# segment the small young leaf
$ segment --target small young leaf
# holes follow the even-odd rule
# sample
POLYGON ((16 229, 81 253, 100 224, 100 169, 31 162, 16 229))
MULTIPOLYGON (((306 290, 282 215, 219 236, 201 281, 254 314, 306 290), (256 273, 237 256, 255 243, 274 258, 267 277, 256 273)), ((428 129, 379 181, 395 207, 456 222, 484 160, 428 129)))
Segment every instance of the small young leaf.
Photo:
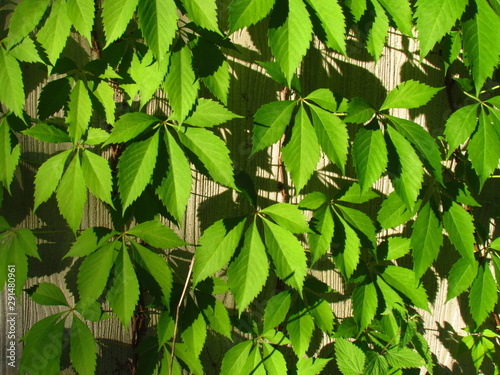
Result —
POLYGON ((342 374, 347 375, 359 375, 363 374, 364 366, 366 357, 363 351, 357 346, 353 343, 346 340, 342 338, 337 338, 335 341, 335 355, 337 364, 342 374))
POLYGON ((208 228, 199 239, 200 246, 196 249, 195 255, 196 259, 193 269, 193 284, 195 285, 201 281, 217 272, 227 264, 233 255, 241 239, 245 222, 243 217, 238 219, 223 219, 218 221, 208 228))
POLYGON ((449 272, 448 278, 448 286, 447 301, 458 296, 469 288, 475 279, 478 272, 478 266, 477 262, 471 262, 464 258, 460 258, 451 268, 449 272))
POLYGON ((81 139, 88 127, 92 113, 92 105, 90 97, 84 81, 77 81, 70 94, 70 100, 68 106, 69 107, 67 119, 69 126, 68 132, 74 143, 75 144, 81 139))
POLYGON ((70 359, 73 366, 78 373, 82 375, 90 375, 95 373, 97 358, 96 342, 93 334, 84 322, 82 322, 74 313, 70 334, 70 359))
POLYGON ((151 245, 160 249, 170 249, 185 245, 186 243, 181 239, 178 236, 172 229, 157 220, 153 220, 138 224, 127 231, 127 233, 135 236, 141 239, 150 245, 151 245))
POLYGON ((314 322, 306 307, 304 307, 302 303, 293 306, 288 320, 287 329, 290 339, 292 343, 292 347, 296 355, 300 358, 307 350, 310 344, 314 328, 314 322))
POLYGON ((128 253, 127 248, 123 246, 115 261, 113 284, 107 293, 106 298, 114 312, 118 317, 122 324, 127 328, 130 321, 134 313, 135 307, 139 298, 139 283, 128 253))
POLYGON ((110 136, 102 146, 103 147, 110 144, 128 142, 142 133, 152 125, 160 121, 158 118, 139 112, 131 112, 123 115, 115 124, 110 136))
POLYGON ((266 219, 263 219, 265 234, 265 238, 268 251, 271 256, 274 265, 276 269, 276 274, 286 283, 297 290, 301 295, 304 280, 307 272, 306 256, 303 248, 298 240, 294 237, 292 233, 266 219))
POLYGON ((43 142, 57 143, 70 142, 71 140, 66 132, 54 126, 43 123, 39 123, 39 124, 22 131, 22 133, 43 142))
POLYGON ((261 291, 267 279, 269 272, 269 264, 265 250, 265 247, 260 235, 256 224, 254 220, 245 233, 244 242, 239 254, 236 258, 230 265, 227 271, 228 284, 233 294, 240 314, 261 291))
POLYGON ((79 226, 83 215, 83 211, 87 198, 87 192, 84 175, 78 154, 76 154, 61 179, 56 194, 59 210, 68 223, 69 226, 75 233, 79 226))
POLYGON ((470 312, 474 321, 478 327, 484 322, 487 317, 493 310, 498 301, 498 296, 497 285, 488 264, 484 263, 479 267, 476 279, 474 281, 470 290, 469 299, 470 312))
POLYGON ((276 203, 260 211, 260 212, 270 216, 277 224, 293 233, 299 234, 301 233, 308 232, 309 230, 307 219, 298 208, 297 206, 287 203, 276 203))
POLYGON ((273 329, 283 322, 290 308, 292 300, 291 296, 290 291, 284 291, 275 295, 268 300, 264 312, 264 320, 263 333, 267 332, 273 329))
POLYGON ((45 305, 50 306, 56 305, 69 306, 63 293, 59 287, 54 284, 45 282, 36 285, 34 290, 30 289, 29 293, 32 300, 41 305, 45 305))
POLYGON ((435 88, 413 80, 405 81, 389 92, 380 109, 382 111, 391 108, 406 108, 408 109, 421 107, 431 100, 434 95, 443 88, 435 88))
POLYGON ((82 153, 82 169, 85 182, 92 194, 104 202, 113 207, 113 204, 111 196, 112 186, 112 176, 110 167, 106 159, 87 150, 82 153))

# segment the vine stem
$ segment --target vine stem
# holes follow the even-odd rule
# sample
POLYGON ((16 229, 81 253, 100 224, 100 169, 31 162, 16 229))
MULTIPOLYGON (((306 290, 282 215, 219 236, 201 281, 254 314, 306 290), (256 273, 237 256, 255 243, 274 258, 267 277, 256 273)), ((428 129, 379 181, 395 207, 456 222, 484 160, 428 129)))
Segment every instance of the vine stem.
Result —
POLYGON ((176 315, 173 334, 171 350, 171 355, 169 367, 169 375, 173 375, 173 367, 175 352, 175 346, 178 327, 181 307, 187 290, 191 276, 195 259, 194 255, 189 266, 188 272, 181 295, 181 296, 177 305, 176 311, 176 315))

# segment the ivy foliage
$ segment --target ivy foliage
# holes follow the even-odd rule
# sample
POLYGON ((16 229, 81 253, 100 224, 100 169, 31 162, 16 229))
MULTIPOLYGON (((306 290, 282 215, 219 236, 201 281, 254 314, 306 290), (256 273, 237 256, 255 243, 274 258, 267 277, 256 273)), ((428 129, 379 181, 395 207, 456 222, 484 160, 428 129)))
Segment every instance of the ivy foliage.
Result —
POLYGON ((435 301, 425 279, 437 272, 447 280, 447 300, 461 296, 469 303, 461 304, 468 325, 463 342, 477 371, 494 366, 498 373, 498 321, 494 321, 500 274, 500 247, 496 225, 500 212, 494 193, 500 155, 500 102, 498 76, 500 49, 500 8, 496 0, 228 0, 222 3, 214 0, 23 0, 7 8, 7 27, 0 37, 0 172, 2 212, 0 219, 0 287, 19 298, 29 275, 29 257, 43 261, 37 248, 44 231, 19 227, 4 210, 5 199, 17 199, 26 170, 36 170, 30 208, 40 216, 44 208, 54 203, 75 239, 64 258, 76 259, 76 286, 71 301, 58 285, 42 282, 24 291, 39 305, 57 306, 60 311, 37 322, 24 335, 20 372, 34 374, 58 374, 68 362, 79 375, 97 372, 96 346, 101 345, 91 327, 108 318, 133 331, 139 315, 151 313, 158 317, 134 349, 134 374, 206 374, 210 365, 202 354, 214 338, 225 342, 218 374, 316 374, 337 371, 345 375, 405 373, 407 369, 424 368, 431 374, 435 365, 420 313, 433 311, 435 301), (441 58, 436 68, 444 79, 431 84, 405 78, 379 100, 369 96, 343 97, 322 82, 303 83, 302 68, 317 42, 325 49, 322 60, 332 56, 349 60, 353 43, 366 51, 368 58, 376 62, 384 56, 389 31, 418 46, 414 52, 406 51, 413 65, 441 58), (282 88, 279 100, 261 103, 254 114, 228 107, 238 75, 231 59, 240 52, 232 37, 247 29, 266 37, 272 58, 258 63, 274 85, 282 88), (191 244, 181 235, 197 172, 238 196, 241 216, 220 216, 191 244), (235 151, 225 137, 249 115, 252 123, 245 131, 252 135, 250 156, 265 160, 270 149, 279 148, 280 193, 277 202, 260 198, 260 187, 246 171, 236 170, 235 151), (349 288, 352 315, 336 317, 331 306, 340 293, 314 275, 326 261, 349 288), (112 225, 84 227, 83 216, 90 194, 110 213, 112 225), (436 132, 413 121, 431 102, 441 107, 443 130, 436 132), (33 65, 45 75, 36 110, 27 109, 29 70, 33 65), (53 145, 39 165, 29 159, 26 139, 53 145), (343 184, 325 181, 319 190, 316 183, 320 159, 336 172, 343 184), (69 48, 77 39, 90 58, 73 58, 69 48), (37 368, 41 348, 49 345, 52 351, 37 368), (10 282, 4 270, 15 265, 16 284, 10 282), (388 194, 374 188, 381 181, 391 182, 388 194), (232 296, 235 308, 221 302, 220 295, 232 296), (334 345, 318 344, 318 336, 327 338, 334 345), (442 265, 441 257, 453 259, 452 266, 442 265), (447 104, 435 103, 446 96, 447 104))

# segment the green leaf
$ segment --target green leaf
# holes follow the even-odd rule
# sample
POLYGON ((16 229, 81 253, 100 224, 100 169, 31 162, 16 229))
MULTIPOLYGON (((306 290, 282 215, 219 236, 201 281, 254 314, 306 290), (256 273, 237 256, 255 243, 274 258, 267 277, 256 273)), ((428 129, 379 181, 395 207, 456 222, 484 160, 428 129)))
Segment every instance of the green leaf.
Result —
POLYGON ((217 182, 229 187, 237 190, 234 180, 232 162, 229 156, 229 151, 224 141, 208 130, 201 128, 182 128, 178 132, 179 138, 182 143, 199 158, 213 179, 217 182))
POLYGON ((137 7, 139 0, 126 0, 118 2, 111 0, 104 0, 102 6, 102 15, 104 30, 106 37, 106 46, 108 46, 117 39, 120 38, 125 31, 137 7))
POLYGON ((169 71, 164 82, 164 88, 167 93, 169 99, 169 103, 173 110, 175 118, 179 123, 183 122, 195 104, 198 94, 199 82, 196 78, 192 65, 192 57, 191 52, 188 46, 185 46, 181 49, 171 54, 170 65, 169 71))
POLYGON ((60 362, 62 351, 62 345, 64 329, 64 320, 58 321, 63 313, 58 313, 49 316, 35 323, 22 339, 25 343, 20 364, 19 372, 24 373, 28 372, 33 375, 37 374, 44 375, 55 375, 60 374, 60 362), (50 348, 50 351, 44 351, 43 360, 40 360, 40 348, 50 348), (33 369, 33 364, 37 364, 37 368, 33 369))
POLYGON ((346 340, 342 338, 337 338, 335 341, 335 355, 337 364, 342 374, 347 375, 359 375, 363 374, 365 359, 366 358, 364 352, 357 346, 353 343, 346 340))
POLYGON ((228 63, 225 59, 217 70, 212 74, 205 77, 201 77, 201 80, 204 84, 216 98, 226 105, 227 105, 228 101, 229 89, 231 76, 230 73, 230 68, 228 63))
POLYGON ((329 206, 325 206, 314 212, 311 222, 312 226, 312 231, 308 235, 309 248, 312 255, 311 263, 313 264, 329 251, 334 233, 334 223, 331 210, 329 206))
MULTIPOLYGON (((6 270, 8 265, 15 265, 15 286, 13 287, 15 295, 19 299, 25 283, 28 277, 28 260, 24 246, 26 244, 18 238, 19 229, 18 231, 14 231, 2 236, 6 239, 2 243, 0 240, 0 260, 1 264, 6 270)), ((0 276, 1 288, 3 289, 5 281, 7 283, 7 272, 5 272, 0 276)))
POLYGON ((216 0, 181 0, 188 14, 189 19, 198 25, 208 30, 213 31, 220 34, 218 25, 217 12, 217 7, 216 0))
POLYGON ((451 114, 451 116, 446 121, 444 133, 449 146, 447 158, 462 144, 468 139, 476 127, 477 123, 477 111, 480 104, 473 104, 461 108, 451 114))
POLYGON ((413 16, 411 7, 409 1, 391 0, 378 0, 395 22, 398 29, 400 31, 404 34, 409 36, 413 36, 412 32, 413 24, 412 20, 413 16))
POLYGON ((362 17, 365 12, 367 8, 367 1, 365 0, 352 0, 345 4, 347 5, 347 6, 350 10, 354 18, 354 22, 359 22, 361 17, 362 17))
POLYGON ((339 205, 334 206, 341 212, 342 216, 345 220, 350 226, 363 234, 373 245, 374 248, 376 244, 376 234, 375 236, 376 229, 373 224, 372 220, 367 214, 362 211, 348 207, 339 205))
POLYGON ((260 293, 268 277, 269 271, 269 265, 264 244, 261 238, 255 221, 253 221, 245 233, 243 246, 235 260, 229 266, 227 273, 228 283, 237 305, 239 314, 241 314, 255 297, 260 293))
POLYGON ((107 293, 106 298, 113 311, 118 317, 122 324, 127 327, 134 313, 135 307, 139 298, 139 283, 134 268, 132 264, 127 250, 125 246, 123 246, 118 255, 115 261, 114 268, 114 274, 113 283, 107 293))
POLYGON ((161 61, 166 56, 176 34, 177 28, 177 7, 173 0, 162 1, 164 0, 143 0, 138 2, 138 12, 139 24, 146 42, 148 46, 152 51, 157 60, 161 61))
POLYGON ((0 70, 2 73, 0 76, 0 102, 15 113, 18 117, 22 118, 22 112, 25 100, 23 79, 21 70, 19 64, 16 59, 3 48, 0 48, 0 70))
POLYGON ((486 0, 476 0, 466 12, 465 20, 462 22, 463 40, 463 47, 464 53, 471 68, 474 81, 474 85, 478 94, 487 78, 492 76, 494 70, 498 65, 498 57, 500 54, 500 35, 497 31, 500 27, 500 16, 495 13, 486 0))
POLYGON ((166 130, 164 138, 168 151, 168 161, 169 165, 166 178, 164 178, 161 184, 156 191, 157 194, 163 202, 165 206, 179 224, 182 223, 185 211, 191 194, 192 184, 191 167, 184 153, 170 132, 166 130))
POLYGON ((43 123, 39 123, 39 124, 22 131, 22 133, 43 142, 57 143, 70 142, 71 140, 66 132, 54 126, 43 123))
POLYGON ((467 0, 440 0, 436 1, 428 0, 417 0, 416 5, 417 9, 415 13, 416 20, 416 25, 418 33, 418 39, 420 43, 420 56, 422 60, 433 49, 434 45, 442 39, 452 28, 463 13, 467 4, 467 0))
POLYGON ((285 319, 291 306, 292 298, 290 291, 287 290, 279 293, 271 297, 267 302, 264 312, 264 321, 263 332, 265 333, 273 329, 282 323, 285 319))
POLYGON ((223 219, 216 222, 205 231, 199 240, 199 246, 196 250, 195 255, 196 259, 193 269, 193 284, 196 285, 201 281, 217 272, 227 264, 233 255, 242 237, 245 221, 243 217, 238 219, 223 219))
POLYGON ((489 118, 487 118, 485 111, 481 109, 479 116, 479 124, 477 130, 470 140, 468 145, 469 157, 473 167, 476 171, 479 177, 481 187, 498 166, 500 157, 500 136, 489 118))
POLYGON ((305 110, 301 104, 296 115, 291 137, 288 143, 282 149, 282 157, 287 169, 291 176, 296 188, 296 193, 300 192, 309 179, 316 168, 320 155, 320 150, 317 137, 313 127, 305 110))
POLYGON ((350 123, 363 124, 372 119, 375 113, 375 109, 369 104, 367 100, 361 97, 355 97, 349 101, 347 115, 344 120, 345 122, 350 123))
POLYGON ((9 26, 9 32, 7 40, 9 49, 13 46, 18 43, 37 27, 45 12, 49 5, 50 0, 24 0, 16 4, 9 26))
POLYGON ((394 368, 401 368, 405 369, 410 368, 417 368, 421 367, 425 365, 425 361, 418 353, 414 351, 409 348, 402 348, 397 347, 389 349, 386 353, 385 357, 390 365, 394 368))
POLYGON ((84 176, 78 154, 76 154, 62 177, 62 178, 57 189, 56 196, 59 209, 63 217, 65 218, 73 232, 76 232, 80 224, 82 218, 84 205, 87 199, 87 194, 84 176))
POLYGON ((406 313, 405 303, 400 295, 380 277, 377 277, 376 283, 383 297, 383 301, 385 308, 382 314, 391 314, 393 310, 400 312, 406 313))
POLYGON ((448 283, 447 302, 448 301, 458 296, 469 288, 475 279, 478 272, 478 266, 477 262, 470 262, 468 259, 460 258, 451 268, 447 277, 448 283))
POLYGON ((369 31, 368 36, 366 42, 366 46, 368 51, 375 60, 378 61, 382 54, 384 49, 388 33, 389 25, 389 19, 384 9, 377 0, 372 1, 375 13, 373 23, 369 31))
POLYGON ((0 122, 0 181, 10 194, 10 186, 14 177, 15 172, 17 168, 21 154, 20 145, 16 142, 17 144, 12 145, 13 141, 12 137, 14 137, 11 131, 6 119, 2 119, 0 122))
POLYGON ((264 341, 262 344, 263 354, 263 363, 268 375, 282 375, 287 373, 287 368, 285 359, 282 353, 274 347, 264 341))
POLYGON ((70 359, 73 366, 78 373, 82 375, 90 375, 95 373, 97 361, 97 353, 96 342, 93 334, 84 322, 83 322, 73 313, 72 324, 70 334, 70 359))
POLYGON ((15 231, 15 237, 14 242, 17 247, 24 253, 29 256, 35 257, 39 260, 41 260, 40 256, 38 252, 37 238, 35 236, 32 231, 26 228, 22 228, 15 231))
POLYGON ((316 325, 319 328, 328 335, 333 335, 333 328, 335 317, 329 302, 329 296, 331 296, 332 290, 325 284, 315 279, 309 278, 305 283, 305 301, 307 301, 307 309, 313 318, 316 325))
POLYGON ((427 202, 422 208, 412 226, 411 242, 412 254, 414 261, 414 270, 416 278, 419 280, 426 271, 436 259, 443 243, 443 239, 442 226, 430 202, 427 202))
POLYGON ((287 329, 292 345, 293 350, 299 358, 303 356, 307 350, 310 344, 314 328, 314 322, 306 307, 304 307, 302 303, 301 303, 292 307, 292 310, 288 319, 287 329))
POLYGON ((229 6, 229 25, 230 23, 229 32, 230 34, 239 29, 250 26, 267 16, 273 7, 274 3, 274 0, 233 0, 229 6))
POLYGON ((35 192, 34 196, 35 200, 34 209, 35 210, 43 203, 48 200, 56 189, 61 179, 66 161, 73 150, 69 149, 53 156, 43 163, 38 170, 35 179, 35 192))
POLYGON ((265 234, 265 238, 268 251, 273 261, 276 271, 277 276, 283 280, 287 284, 294 288, 301 294, 304 281, 307 271, 306 257, 305 252, 299 241, 294 237, 292 233, 266 219, 263 219, 265 234))
POLYGON ((337 216, 338 221, 335 225, 335 229, 333 241, 332 254, 334 258, 336 266, 337 266, 345 278, 349 279, 359 263, 361 242, 357 234, 341 217, 337 216))
POLYGON ((363 331, 367 327, 368 327, 375 316, 377 310, 378 304, 378 299, 377 292, 375 286, 372 282, 360 284, 353 290, 352 298, 354 317, 359 327, 359 332, 363 331))
POLYGON ((90 97, 84 81, 77 81, 70 94, 70 100, 68 106, 69 107, 67 119, 69 126, 68 132, 74 143, 75 144, 81 139, 88 127, 92 113, 92 105, 90 97))
POLYGON ((114 100, 114 90, 106 81, 101 81, 93 92, 93 93, 98 100, 104 110, 104 114, 106 122, 113 125, 115 122, 115 114, 116 104, 114 100))
POLYGON ((298 206, 287 203, 276 203, 260 211, 260 212, 270 216, 277 224, 293 233, 299 234, 300 233, 308 232, 309 230, 307 219, 299 209, 298 206))
POLYGON ((106 141, 109 137, 109 133, 103 129, 90 127, 88 130, 86 138, 84 142, 87 145, 99 145, 106 141))
POLYGON ((289 0, 288 7, 285 5, 275 7, 271 15, 268 34, 269 36, 269 44, 274 55, 290 87, 294 73, 295 73, 308 49, 312 38, 312 26, 307 9, 302 0, 289 0))
POLYGON ((380 261, 382 259, 387 260, 393 260, 398 259, 410 252, 411 242, 410 238, 396 236, 388 237, 386 244, 384 241, 377 249, 380 261), (387 250, 387 253, 384 251, 387 250))
POLYGON ((158 151, 159 132, 155 132, 153 136, 143 141, 137 141, 126 148, 119 160, 118 165, 118 189, 122 205, 123 212, 139 197, 149 183, 156 163, 158 151))
POLYGON ((373 184, 378 180, 383 172, 386 168, 388 161, 386 144, 381 129, 376 129, 374 130, 363 127, 358 131, 354 140, 352 151, 353 159, 362 193, 368 191, 373 184))
MULTIPOLYGON (((387 130, 391 141, 396 153, 390 152, 388 168, 388 173, 396 192, 401 199, 410 210, 414 209, 422 185, 424 172, 422 164, 414 149, 411 145, 401 134, 391 127, 388 127, 387 130)), ((392 151, 390 147, 388 151, 392 151)))
POLYGON ((346 45, 345 18, 340 4, 336 1, 325 2, 320 0, 307 0, 308 4, 313 8, 321 22, 323 28, 327 38, 326 45, 331 48, 345 55, 346 55, 346 45))
POLYGON ((69 307, 68 303, 63 293, 59 287, 54 284, 50 283, 43 282, 36 285, 34 290, 30 292, 30 298, 37 303, 41 305, 51 306, 55 306, 60 305, 69 307))
POLYGON ((202 365, 199 357, 194 354, 187 344, 183 343, 176 343, 175 350, 175 354, 180 360, 186 364, 193 375, 203 375, 204 373, 202 365))
POLYGON ((220 375, 249 374, 253 369, 248 370, 245 365, 246 363, 253 345, 253 341, 247 340, 237 344, 233 346, 225 353, 222 362, 220 375))
POLYGON ((95 9, 94 0, 67 0, 68 10, 68 15, 74 28, 78 32, 88 40, 91 45, 92 41, 91 35, 94 23, 95 9))
POLYGON ((152 125, 158 123, 159 119, 153 116, 138 112, 131 112, 123 115, 115 124, 110 136, 102 147, 110 144, 128 142, 141 134, 152 125))
POLYGON ((84 151, 82 155, 82 169, 85 182, 92 194, 104 202, 113 207, 113 204, 111 196, 112 186, 112 176, 110 167, 106 159, 89 151, 84 151))
POLYGON ((172 272, 165 258, 159 254, 157 254, 143 246, 133 241, 132 245, 139 255, 146 269, 159 285, 164 296, 163 302, 168 306, 173 282, 172 272))
POLYGON ((150 221, 144 222, 137 225, 128 230, 127 233, 135 236, 141 239, 150 245, 160 249, 170 249, 185 245, 186 243, 181 239, 178 236, 172 229, 162 223, 158 220, 152 220, 150 221))
POLYGON ((254 118, 254 124, 252 138, 252 151, 250 156, 261 150, 270 146, 280 140, 287 126, 291 122, 292 113, 296 103, 295 101, 275 101, 263 105, 256 111, 254 118))
POLYGON ((387 266, 381 276, 389 285, 393 287, 411 300, 416 307, 429 311, 427 293, 422 285, 417 286, 417 280, 414 272, 406 268, 397 266, 387 266))
POLYGON ((297 363, 297 375, 317 375, 321 373, 321 372, 332 358, 314 358, 300 357, 297 363))
POLYGON ((213 330, 226 337, 231 340, 231 336, 232 326, 230 320, 228 311, 225 305, 221 301, 214 297, 210 295, 210 302, 206 305, 199 306, 203 309, 203 314, 208 323, 213 330))
POLYGON ((88 305, 96 300, 101 295, 104 288, 106 286, 110 271, 113 265, 115 242, 110 242, 100 248, 85 258, 80 267, 77 280, 80 299, 83 305, 88 305))
MULTIPOLYGON (((319 106, 324 109, 331 112, 336 112, 339 105, 332 91, 328 89, 322 88, 324 89, 319 89, 315 90, 306 96, 304 99, 312 101, 319 106)), ((309 104, 308 102, 305 103, 309 104)))
POLYGON ((380 109, 382 111, 391 108, 405 108, 409 109, 421 107, 431 100, 434 95, 443 88, 435 88, 414 80, 407 80, 400 84, 395 88, 389 92, 380 109))
POLYGON ((305 196, 299 203, 298 205, 299 209, 306 210, 316 210, 318 209, 329 200, 328 199, 323 193, 317 191, 313 191, 305 196))
POLYGON ((349 203, 360 204, 368 202, 370 200, 381 197, 376 192, 372 190, 368 190, 365 192, 361 193, 361 189, 359 183, 354 183, 348 187, 348 189, 343 192, 340 196, 336 198, 336 200, 349 203))
POLYGON ((38 115, 40 120, 44 120, 57 112, 67 104, 71 90, 70 80, 66 77, 64 77, 50 82, 42 87, 38 103, 38 115))
POLYGON ((477 276, 472 285, 469 295, 469 304, 472 317, 477 326, 479 326, 484 322, 487 317, 493 310, 498 301, 498 296, 497 285, 494 279, 489 266, 487 263, 483 263, 478 270, 477 276))
POLYGON ((187 124, 200 127, 211 127, 219 125, 236 118, 242 118, 242 116, 237 115, 227 109, 219 103, 209 99, 200 98, 196 107, 194 111, 183 123, 187 124))
POLYGON ((101 227, 91 227, 82 232, 73 243, 69 251, 63 258, 70 257, 81 257, 89 255, 91 253, 107 243, 110 238, 119 232, 109 230, 109 229, 101 227))
POLYGON ((34 41, 29 37, 27 37, 22 40, 22 42, 17 45, 12 49, 8 52, 18 60, 23 62, 34 63, 44 63, 40 57, 35 45, 34 41))
POLYGON ((310 106, 314 125, 318 140, 321 146, 323 151, 331 161, 337 165, 341 170, 344 173, 346 161, 347 161, 348 139, 347 127, 336 115, 316 106, 310 106))
POLYGON ((48 19, 46 20, 44 25, 37 34, 37 39, 45 50, 45 51, 50 62, 51 62, 54 66, 65 46, 71 30, 71 22, 68 17, 68 9, 66 0, 55 0, 52 4, 50 15, 48 19))
POLYGON ((399 133, 405 137, 415 148, 426 166, 440 183, 443 184, 443 180, 441 160, 441 155, 437 144, 432 136, 421 126, 411 121, 387 115, 386 117, 394 124, 399 133))
POLYGON ((443 221, 444 227, 452 244, 453 244, 462 257, 474 263, 475 242, 474 235, 475 229, 472 216, 461 206, 454 202, 452 202, 451 206, 444 210, 443 221))

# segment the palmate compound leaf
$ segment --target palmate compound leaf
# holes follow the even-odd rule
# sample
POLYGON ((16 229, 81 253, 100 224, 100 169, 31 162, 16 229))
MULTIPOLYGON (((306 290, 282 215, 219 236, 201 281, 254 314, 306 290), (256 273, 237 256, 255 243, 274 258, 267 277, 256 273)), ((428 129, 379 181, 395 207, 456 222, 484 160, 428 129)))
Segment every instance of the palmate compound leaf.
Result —
POLYGON ((230 111, 219 103, 210 99, 200 98, 199 97, 197 106, 193 112, 183 123, 199 127, 210 127, 217 126, 236 118, 242 118, 242 117, 230 111))
POLYGON ((453 244, 463 258, 471 262, 475 261, 474 255, 475 249, 475 239, 474 237, 475 229, 472 216, 460 205, 453 201, 445 210, 443 216, 443 224, 451 243, 453 244))
POLYGON ((173 41, 177 28, 177 8, 174 0, 140 0, 138 6, 138 12, 139 24, 147 44, 152 51, 157 60, 162 60, 167 54, 167 52, 173 41))
POLYGON ((178 236, 172 229, 162 223, 158 220, 152 220, 150 221, 144 222, 137 225, 128 230, 127 233, 135 236, 141 239, 150 245, 160 249, 170 249, 185 245, 186 243, 181 239, 178 236))
POLYGON ((302 104, 295 117, 294 124, 292 128, 292 135, 288 142, 282 149, 282 157, 286 167, 290 174, 296 188, 296 193, 300 192, 309 179, 316 168, 320 155, 320 148, 316 134, 309 118, 302 104))
POLYGON ((10 20, 8 37, 6 41, 9 49, 18 43, 37 27, 45 12, 51 0, 23 0, 17 4, 10 20))
POLYGON ((287 7, 285 2, 280 6, 275 7, 271 15, 268 34, 270 47, 290 87, 294 75, 309 47, 312 37, 312 26, 306 6, 302 0, 289 0, 287 7))
POLYGON ((373 129, 364 127, 358 131, 354 140, 352 152, 353 157, 353 161, 361 188, 361 192, 365 192, 369 190, 374 183, 378 180, 388 164, 387 149, 383 134, 380 128, 373 129))
POLYGON ((86 150, 82 154, 82 169, 85 182, 91 193, 99 199, 113 207, 113 204, 111 196, 112 186, 112 178, 111 169, 107 160, 102 157, 86 150))
POLYGON ((448 277, 447 276, 448 284, 447 301, 458 296, 469 288, 475 279, 478 272, 478 262, 470 262, 468 259, 461 258, 451 267, 448 277))
POLYGON ((420 46, 420 57, 423 58, 433 49, 434 45, 442 39, 452 28, 463 13, 467 4, 467 0, 418 0, 416 3, 416 8, 415 16, 417 20, 416 25, 418 33, 418 38, 420 46))
POLYGON ((106 36, 106 46, 108 46, 122 35, 125 31, 137 7, 139 0, 126 0, 122 1, 108 0, 104 0, 102 6, 102 15, 104 31, 106 36))
POLYGON ((183 145, 196 155, 203 164, 212 178, 217 182, 229 187, 237 190, 234 180, 232 162, 229 156, 229 151, 224 141, 208 130, 201 128, 193 128, 181 127, 178 132, 179 138, 183 145))
POLYGON ((500 136, 492 122, 487 116, 484 110, 482 109, 479 115, 479 124, 476 131, 470 140, 468 145, 469 157, 472 165, 479 177, 481 187, 498 166, 500 157, 500 136))
POLYGON ((313 319, 306 306, 304 306, 302 302, 293 304, 287 324, 287 331, 290 337, 293 350, 299 358, 303 356, 309 347, 314 329, 315 325, 313 319))
POLYGON ((375 316, 378 305, 378 298, 377 291, 373 282, 370 282, 357 285, 353 292, 352 296, 354 317, 359 327, 360 332, 364 330, 371 322, 375 316))
POLYGON ((494 70, 498 65, 498 57, 500 54, 500 34, 497 32, 500 27, 500 16, 494 12, 486 0, 475 0, 466 11, 465 19, 462 23, 463 45, 464 53, 471 68, 474 81, 474 86, 478 94, 487 78, 492 76, 494 70))
POLYGON ((478 327, 484 322, 487 317, 493 310, 498 301, 498 296, 497 285, 489 267, 488 263, 485 262, 479 267, 477 275, 470 290, 469 299, 470 312, 474 321, 478 327))
POLYGON ((230 34, 239 29, 253 25, 268 15, 274 5, 274 0, 233 0, 229 6, 229 32, 230 34))
POLYGON ((126 148, 119 160, 118 165, 118 190, 120 194, 123 212, 139 197, 149 183, 156 163, 158 151, 159 132, 157 131, 153 136, 143 141, 137 141, 126 148))
POLYGON ((391 143, 388 147, 389 153, 388 173, 397 194, 405 204, 409 210, 413 210, 417 201, 418 196, 422 185, 424 172, 423 166, 412 145, 397 131, 391 127, 387 128, 391 143))
POLYGON ((275 295, 270 298, 267 302, 264 312, 264 321, 263 332, 265 333, 273 329, 279 325, 284 321, 289 310, 291 305, 292 300, 292 296, 289 290, 286 290, 275 295))
POLYGON ((84 205, 87 199, 87 192, 84 175, 81 165, 78 153, 76 153, 61 179, 56 194, 59 210, 68 223, 73 232, 76 232, 80 224, 82 218, 84 205))
POLYGON ((206 278, 212 275, 224 267, 229 261, 233 255, 241 239, 243 233, 245 222, 245 218, 238 218, 236 219, 222 219, 216 222, 205 231, 199 240, 199 246, 196 250, 195 255, 196 259, 193 269, 193 284, 195 285, 206 278))
POLYGON ((71 22, 68 16, 68 11, 67 2, 64 0, 55 0, 52 5, 50 14, 44 25, 37 34, 37 39, 43 47, 51 64, 54 66, 65 46, 71 30, 71 22))
POLYGON ((478 113, 477 114, 479 104, 472 104, 461 108, 451 114, 451 115, 447 120, 445 126, 444 134, 449 145, 447 156, 449 158, 452 153, 470 137, 477 125, 478 113))
POLYGON ((69 127, 68 132, 75 145, 80 140, 88 128, 92 113, 92 105, 88 90, 87 89, 83 80, 77 81, 70 94, 70 98, 68 106, 69 107, 67 121, 69 127))
POLYGON ((69 149, 53 156, 43 163, 38 170, 35 179, 35 192, 34 196, 35 200, 34 207, 35 211, 38 207, 38 206, 48 200, 56 189, 61 179, 66 161, 73 150, 69 149))
POLYGON ((0 48, 0 70, 2 73, 0 76, 0 102, 6 106, 10 110, 14 112, 17 116, 21 118, 25 99, 22 72, 18 62, 15 57, 8 53, 4 48, 0 48))
POLYGON ((307 272, 307 267, 305 251, 299 241, 295 238, 293 234, 280 226, 273 223, 267 219, 263 218, 265 237, 268 252, 271 257, 276 270, 276 275, 287 284, 294 288, 301 294, 305 277, 307 272))
POLYGON ((97 358, 96 342, 93 334, 84 322, 82 322, 74 313, 72 319, 72 324, 69 337, 70 337, 70 356, 71 364, 80 375, 90 375, 95 373, 97 358))
POLYGON ((419 212, 417 217, 412 226, 411 242, 413 261, 414 259, 414 270, 417 280, 421 278, 421 277, 436 259, 439 253, 443 240, 442 226, 431 203, 427 202, 419 212))
POLYGON ((254 220, 245 232, 243 245, 238 255, 229 266, 227 271, 228 285, 233 295, 237 305, 239 314, 241 314, 249 304, 261 291, 268 277, 269 271, 269 264, 265 250, 265 246, 261 238, 255 221, 254 220))
POLYGON ((335 355, 337 364, 342 374, 347 375, 359 375, 363 374, 365 363, 366 356, 362 350, 357 346, 353 343, 342 338, 337 338, 334 345, 335 347, 335 355))
POLYGON ((431 100, 435 94, 443 88, 435 88, 414 80, 407 80, 400 84, 395 88, 389 92, 380 109, 380 111, 392 108, 405 108, 409 109, 421 107, 431 100))
POLYGON ((157 188, 156 193, 162 201, 167 209, 176 220, 178 224, 182 224, 185 211, 191 194, 192 182, 191 167, 184 153, 171 133, 167 130, 165 133, 164 139, 168 152, 168 169, 166 178, 163 179, 161 185, 157 188))
POLYGON ((115 124, 110 136, 103 145, 103 147, 110 144, 127 142, 133 139, 142 133, 151 126, 159 122, 159 119, 153 116, 138 112, 125 113, 115 124))
POLYGON ((257 152, 270 146, 279 140, 282 136, 291 120, 296 101, 275 101, 263 105, 256 111, 254 118, 254 124, 252 136, 252 151, 250 155, 251 156, 257 152))
POLYGON ((94 22, 95 10, 95 5, 93 0, 67 0, 68 8, 68 17, 70 17, 72 24, 76 31, 86 38, 91 45, 92 42, 91 35, 93 27, 94 22))
POLYGON ((346 55, 345 21, 345 18, 340 4, 336 0, 328 2, 317 0, 307 0, 307 3, 313 8, 321 22, 321 24, 325 32, 327 38, 326 42, 327 46, 345 55, 346 55))

